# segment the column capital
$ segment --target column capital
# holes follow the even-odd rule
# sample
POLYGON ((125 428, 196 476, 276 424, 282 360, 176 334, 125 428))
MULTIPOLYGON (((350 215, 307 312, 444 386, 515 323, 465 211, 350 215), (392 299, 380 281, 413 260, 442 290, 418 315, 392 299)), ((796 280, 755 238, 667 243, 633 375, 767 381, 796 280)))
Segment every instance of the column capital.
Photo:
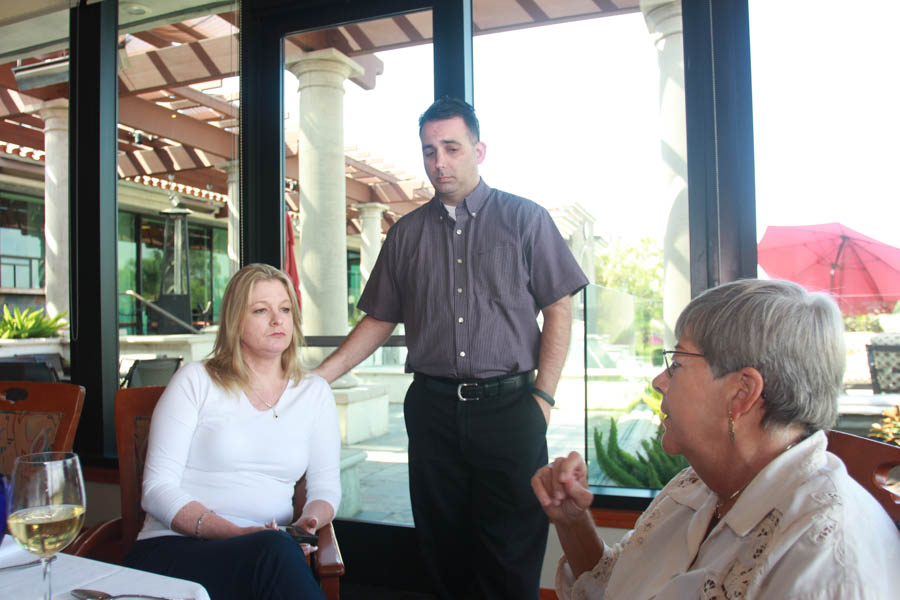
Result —
POLYGON ((230 160, 218 165, 225 172, 227 177, 226 180, 229 185, 235 185, 239 182, 240 168, 240 164, 238 160, 230 160))
POLYGON ((682 0, 640 0, 640 7, 645 19, 646 24, 655 44, 660 44, 662 40, 669 36, 683 33, 682 14, 682 0))
POLYGON ((369 203, 358 203, 353 205, 352 207, 358 210, 363 215, 377 215, 380 219, 381 213, 389 209, 389 206, 376 202, 369 203))
POLYGON ((43 101, 35 111, 45 123, 44 129, 45 133, 49 128, 69 130, 69 99, 61 98, 43 101))
POLYGON ((310 86, 326 86, 343 88, 343 81, 352 77, 359 77, 364 74, 365 70, 362 65, 353 60, 335 48, 327 48, 305 53, 290 62, 286 62, 285 67, 298 78, 300 90, 310 86))

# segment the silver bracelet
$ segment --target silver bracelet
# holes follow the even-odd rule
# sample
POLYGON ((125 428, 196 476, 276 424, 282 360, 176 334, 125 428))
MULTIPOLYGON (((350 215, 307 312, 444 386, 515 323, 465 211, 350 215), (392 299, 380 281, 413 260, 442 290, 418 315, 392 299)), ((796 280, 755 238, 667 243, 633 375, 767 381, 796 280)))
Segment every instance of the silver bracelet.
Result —
POLYGON ((200 515, 200 516, 197 520, 195 528, 194 537, 200 539, 200 531, 202 523, 205 517, 211 513, 214 514, 216 512, 210 509, 200 515))

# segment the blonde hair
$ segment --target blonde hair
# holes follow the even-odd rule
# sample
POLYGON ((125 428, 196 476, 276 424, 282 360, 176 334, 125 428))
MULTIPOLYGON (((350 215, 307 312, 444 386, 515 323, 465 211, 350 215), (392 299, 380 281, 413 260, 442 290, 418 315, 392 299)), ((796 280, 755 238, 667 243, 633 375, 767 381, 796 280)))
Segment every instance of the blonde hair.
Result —
POLYGON ((227 286, 222 300, 219 327, 212 355, 205 363, 206 370, 215 383, 229 391, 235 392, 239 390, 250 391, 250 371, 242 355, 240 338, 242 322, 247 313, 250 297, 257 282, 274 280, 282 283, 290 299, 293 330, 291 342, 281 355, 281 365, 284 372, 293 382, 299 382, 304 377, 300 361, 300 348, 303 343, 299 303, 291 281, 285 273, 267 264, 255 263, 241 268, 231 279, 227 286))

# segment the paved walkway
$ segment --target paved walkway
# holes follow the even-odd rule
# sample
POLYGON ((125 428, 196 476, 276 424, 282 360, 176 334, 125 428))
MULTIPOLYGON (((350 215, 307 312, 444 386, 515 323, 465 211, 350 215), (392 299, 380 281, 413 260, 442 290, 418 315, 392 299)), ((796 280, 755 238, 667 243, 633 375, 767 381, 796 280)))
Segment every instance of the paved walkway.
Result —
MULTIPOLYGON (((413 521, 408 486, 408 466, 407 443, 402 403, 390 403, 389 408, 389 429, 387 434, 349 446, 368 452, 367 460, 359 465, 362 508, 353 518, 363 520, 413 525, 413 521)), ((547 437, 550 458, 565 455, 572 450, 582 451, 584 444, 583 408, 574 406, 565 410, 557 409, 552 410, 550 430, 547 437)))

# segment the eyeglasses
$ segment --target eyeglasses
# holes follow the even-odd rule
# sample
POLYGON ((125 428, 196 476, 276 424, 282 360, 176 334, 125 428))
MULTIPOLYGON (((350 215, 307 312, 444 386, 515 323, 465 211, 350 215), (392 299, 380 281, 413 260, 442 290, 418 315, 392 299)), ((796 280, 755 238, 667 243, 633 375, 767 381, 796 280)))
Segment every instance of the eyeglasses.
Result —
POLYGON ((705 356, 704 354, 688 352, 684 351, 676 350, 667 350, 662 352, 664 359, 667 373, 671 378, 672 374, 672 369, 668 359, 668 355, 674 355, 678 354, 701 357, 705 356))

